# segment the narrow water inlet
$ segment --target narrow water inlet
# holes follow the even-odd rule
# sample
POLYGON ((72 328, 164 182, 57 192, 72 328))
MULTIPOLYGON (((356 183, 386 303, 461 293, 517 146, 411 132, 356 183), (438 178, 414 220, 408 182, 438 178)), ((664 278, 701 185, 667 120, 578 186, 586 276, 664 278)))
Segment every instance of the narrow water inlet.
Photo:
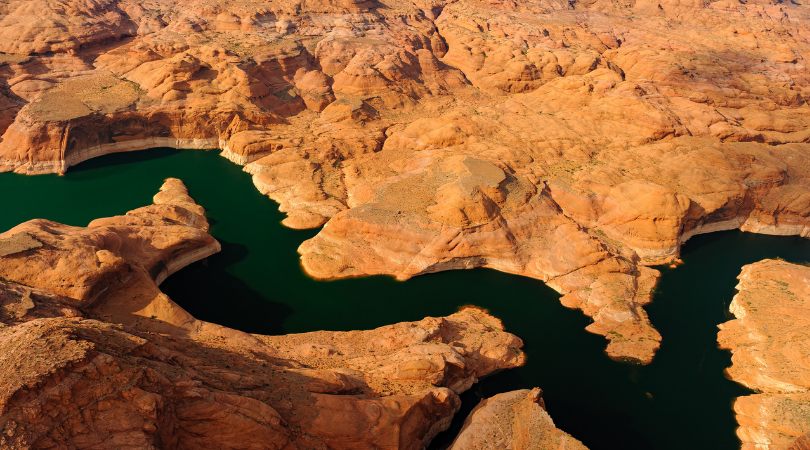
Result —
MULTIPOLYGON (((156 149, 140 152, 104 156, 71 168, 65 176, 0 174, 0 189, 7 194, 1 201, 0 231, 32 218, 43 218, 82 227, 95 218, 115 215, 148 204, 166 177, 182 178, 195 201, 207 209, 212 235, 222 243, 222 252, 190 266, 167 278, 161 288, 197 318, 254 333, 275 334, 321 330, 355 330, 449 314, 470 303, 487 309, 526 342, 527 366, 490 376, 462 396, 467 413, 481 398, 514 389, 540 387, 555 423, 594 450, 621 449, 739 449, 731 403, 735 397, 749 391, 723 377, 723 371, 730 363, 730 353, 717 349, 717 324, 728 320, 727 311, 742 266, 765 258, 780 257, 793 262, 810 261, 810 240, 794 237, 763 236, 734 231, 695 236, 683 247, 684 264, 676 268, 661 267, 662 275, 652 303, 646 307, 651 321, 664 337, 661 348, 650 366, 634 366, 611 361, 604 353, 606 340, 583 330, 590 320, 578 311, 566 309, 559 302, 559 295, 539 281, 484 269, 438 273, 398 282, 387 276, 316 282, 301 271, 296 249, 302 241, 315 235, 317 230, 298 231, 283 227, 276 203, 261 195, 253 186, 249 175, 214 151, 156 149)), ((436 439, 432 448, 441 448, 453 440, 453 428, 436 439)), ((463 420, 462 413, 455 420, 455 433, 463 420)))

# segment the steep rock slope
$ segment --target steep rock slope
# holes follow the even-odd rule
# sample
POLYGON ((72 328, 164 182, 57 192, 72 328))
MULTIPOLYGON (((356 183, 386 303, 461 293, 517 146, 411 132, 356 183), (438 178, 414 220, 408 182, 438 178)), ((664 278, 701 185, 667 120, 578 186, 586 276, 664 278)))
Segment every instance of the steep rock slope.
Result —
POLYGON ((681 244, 696 233, 735 228, 770 234, 808 234, 810 153, 808 6, 794 3, 726 0, 711 2, 500 0, 337 0, 211 1, 177 0, 39 0, 32 2, 2 0, 0 10, 0 170, 28 173, 60 172, 93 156, 158 146, 223 149, 223 155, 251 172, 258 190, 279 202, 290 228, 327 227, 301 248, 303 266, 314 276, 328 278, 382 273, 404 278, 439 270, 484 266, 541 279, 563 294, 563 304, 581 309, 595 320, 589 330, 607 336, 610 356, 650 362, 661 340, 642 308, 658 274, 645 266, 675 260, 681 244))
POLYGON ((731 350, 733 364, 728 370, 729 377, 758 392, 753 395, 738 398, 734 405, 739 427, 737 434, 743 442, 743 449, 800 449, 807 445, 807 438, 801 436, 810 431, 810 348, 810 268, 775 260, 764 260, 744 267, 739 277, 738 291, 729 308, 737 319, 720 325, 718 337, 721 346, 731 350))
POLYGON ((161 280, 183 266, 219 251, 219 244, 206 232, 208 225, 202 208, 194 202, 180 180, 168 179, 154 199, 154 204, 116 217, 93 220, 86 229, 32 219, 0 235, 0 447, 11 449, 82 448, 115 449, 250 449, 254 448, 295 449, 420 449, 448 425, 461 404, 458 395, 490 372, 523 364, 522 340, 504 331, 499 321, 479 309, 466 309, 450 316, 398 324, 368 331, 311 333, 282 336, 258 336, 196 320, 157 288, 161 280))
POLYGON ((449 450, 483 450, 488 449, 533 450, 588 450, 585 446, 564 432, 556 428, 544 405, 539 388, 528 390, 520 390, 499 394, 491 398, 483 399, 466 420, 461 431, 449 450))

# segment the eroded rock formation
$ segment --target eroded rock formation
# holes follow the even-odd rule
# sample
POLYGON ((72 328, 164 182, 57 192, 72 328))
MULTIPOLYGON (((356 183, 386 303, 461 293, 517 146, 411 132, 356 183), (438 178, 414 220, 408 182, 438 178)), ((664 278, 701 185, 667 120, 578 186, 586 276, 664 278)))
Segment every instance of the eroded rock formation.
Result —
POLYGON ((810 267, 774 260, 766 260, 743 267, 737 292, 729 308, 737 319, 720 325, 718 337, 721 346, 731 350, 733 364, 727 371, 732 379, 754 390, 756 394, 737 398, 734 405, 739 426, 737 433, 743 443, 743 450, 763 449, 768 450, 788 449, 797 450, 808 447, 808 438, 802 434, 810 432, 810 342, 810 267))
POLYGON ((584 445, 564 432, 556 428, 543 403, 541 389, 535 388, 531 390, 520 390, 499 394, 491 398, 483 399, 467 418, 460 433, 449 450, 492 450, 499 449, 522 450, 588 450, 584 445))
POLYGON ((522 340, 504 331, 500 321, 473 307, 444 318, 427 318, 418 322, 402 323, 368 331, 310 333, 284 336, 252 335, 195 319, 159 290, 158 284, 168 275, 187 264, 219 251, 219 244, 206 232, 208 225, 202 208, 194 202, 180 180, 168 179, 154 199, 154 204, 116 217, 95 220, 85 228, 67 226, 43 220, 31 220, 0 235, 0 448, 11 449, 83 448, 112 449, 421 449, 439 432, 447 428, 460 403, 458 395, 485 374, 523 364, 522 340))
POLYGON ((0 1, 0 169, 25 173, 64 172, 71 165, 101 154, 159 146, 186 148, 216 147, 251 174, 258 189, 280 203, 286 225, 296 228, 326 227, 300 248, 304 266, 313 276, 326 278, 384 273, 403 278, 440 270, 484 266, 541 279, 563 294, 564 305, 579 308, 595 320, 589 329, 610 338, 609 355, 650 362, 661 339, 642 310, 658 274, 645 266, 676 259, 681 244, 695 234, 733 228, 772 234, 808 234, 810 153, 808 6, 789 2, 723 0, 711 2, 504 0, 280 0, 268 1, 119 0, 18 2, 0 1))

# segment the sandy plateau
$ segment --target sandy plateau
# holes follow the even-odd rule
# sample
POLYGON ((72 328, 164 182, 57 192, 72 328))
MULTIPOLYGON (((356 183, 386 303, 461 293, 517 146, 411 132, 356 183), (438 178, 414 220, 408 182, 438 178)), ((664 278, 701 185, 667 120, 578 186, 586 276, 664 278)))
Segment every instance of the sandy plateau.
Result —
MULTIPOLYGON (((675 261, 681 244, 695 234, 738 228, 762 234, 810 235, 810 71, 810 6, 776 0, 581 0, 26 0, 0 0, 0 170, 29 174, 64 173, 70 166, 99 155, 154 147, 215 148, 252 175, 256 188, 279 203, 290 228, 324 228, 299 248, 304 268, 316 278, 387 274, 402 279, 441 270, 486 267, 540 279, 561 293, 564 305, 581 310, 594 320, 587 330, 605 336, 610 357, 648 364, 662 340, 644 312, 659 273, 647 266, 675 261)), ((95 304, 99 283, 63 285, 53 281, 42 289, 95 304)), ((143 270, 173 271, 171 261, 161 268, 141 254, 143 270)), ((145 299, 158 291, 141 276, 145 299)), ((98 264, 125 264, 103 252, 98 264)), ((193 321, 179 313, 172 325, 193 321)), ((200 244, 198 257, 214 248, 200 244)), ((9 245, 26 245, 24 235, 9 245)))

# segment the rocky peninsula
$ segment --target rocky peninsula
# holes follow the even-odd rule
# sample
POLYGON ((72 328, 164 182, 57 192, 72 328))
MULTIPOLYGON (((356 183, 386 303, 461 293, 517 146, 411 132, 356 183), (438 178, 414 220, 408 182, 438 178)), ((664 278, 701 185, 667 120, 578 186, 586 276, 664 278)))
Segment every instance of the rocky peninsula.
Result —
POLYGON ((718 339, 721 346, 731 350, 733 364, 727 371, 731 378, 753 390, 755 394, 738 398, 733 406, 740 426, 737 433, 743 443, 742 450, 764 449, 769 450, 800 450, 806 448, 810 442, 804 434, 810 432, 810 342, 810 267, 774 260, 765 260, 744 267, 739 277, 738 291, 729 308, 737 319, 721 324, 718 339))
POLYGON ((324 229, 300 248, 303 266, 320 279, 384 273, 402 279, 429 272, 481 266, 541 279, 563 294, 563 303, 594 318, 588 330, 607 337, 610 356, 649 363, 661 339, 643 311, 659 273, 646 266, 675 260, 681 244, 695 234, 736 228, 761 233, 807 235, 810 206, 808 144, 810 140, 808 6, 788 2, 723 0, 710 2, 503 0, 279 0, 275 1, 111 0, 5 0, 0 9, 0 170, 31 174, 57 173, 94 156, 151 147, 214 148, 252 174, 258 189, 280 203, 287 227, 324 229))
POLYGON ((393 325, 367 331, 310 333, 281 336, 253 335, 195 319, 159 290, 158 284, 168 275, 191 262, 219 251, 219 243, 208 234, 204 210, 190 198, 181 180, 168 179, 150 205, 116 217, 95 220, 84 228, 33 219, 0 235, 0 447, 7 449, 86 448, 108 449, 261 448, 285 449, 342 448, 421 449, 440 431, 446 429, 460 405, 459 396, 482 376, 523 364, 522 340, 504 331, 500 321, 479 309, 469 308, 447 317, 393 325))
POLYGON ((520 390, 499 394, 491 398, 482 400, 468 417, 459 435, 453 443, 449 450, 519 449, 578 450, 587 450, 586 447, 566 433, 556 428, 551 418, 546 411, 541 396, 542 392, 538 387, 531 390, 520 390))

